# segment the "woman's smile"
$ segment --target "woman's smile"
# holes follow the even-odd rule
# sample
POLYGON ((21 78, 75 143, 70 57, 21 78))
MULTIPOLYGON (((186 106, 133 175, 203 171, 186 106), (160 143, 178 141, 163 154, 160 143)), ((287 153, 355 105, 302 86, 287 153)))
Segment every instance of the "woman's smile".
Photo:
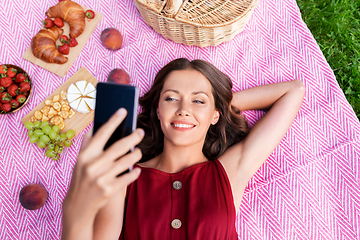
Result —
POLYGON ((185 121, 173 121, 172 123, 171 121, 171 125, 175 130, 182 131, 187 131, 191 130, 197 126, 193 124, 185 121))

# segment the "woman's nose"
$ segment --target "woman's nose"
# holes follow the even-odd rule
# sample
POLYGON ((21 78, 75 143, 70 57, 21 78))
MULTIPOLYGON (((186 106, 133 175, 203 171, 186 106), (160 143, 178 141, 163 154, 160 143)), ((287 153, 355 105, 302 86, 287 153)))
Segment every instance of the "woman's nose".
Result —
POLYGON ((186 111, 182 110, 178 110, 180 111, 177 111, 177 115, 180 116, 189 116, 190 114, 186 111))
POLYGON ((189 116, 190 114, 190 110, 186 104, 180 104, 178 111, 177 109, 176 115, 181 116, 189 116))

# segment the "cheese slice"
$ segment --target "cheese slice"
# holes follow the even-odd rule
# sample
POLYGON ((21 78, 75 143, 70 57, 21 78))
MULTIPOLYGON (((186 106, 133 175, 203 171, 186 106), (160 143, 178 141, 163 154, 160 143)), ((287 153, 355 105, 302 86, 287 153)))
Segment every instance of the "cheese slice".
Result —
POLYGON ((83 80, 79 81, 75 83, 77 88, 79 89, 80 93, 84 95, 84 90, 85 90, 87 85, 87 81, 86 80, 83 80))
POLYGON ((78 93, 71 93, 69 94, 68 92, 67 97, 69 103, 70 103, 77 99, 81 97, 82 95, 78 93))
POLYGON ((82 98, 79 98, 75 100, 69 104, 72 109, 76 111, 77 111, 79 104, 82 98))
POLYGON ((95 100, 96 96, 96 90, 87 94, 87 97, 94 98, 95 100))
POLYGON ((68 89, 67 94, 81 94, 81 93, 77 87, 73 84, 71 84, 68 89))
POLYGON ((96 90, 93 84, 89 82, 86 87, 83 93, 83 95, 87 95, 92 92, 96 90))
POLYGON ((79 105, 77 109, 77 111, 84 114, 88 113, 91 109, 89 109, 84 99, 85 98, 81 98, 79 105))
POLYGON ((95 109, 95 105, 96 101, 94 98, 83 98, 83 99, 87 105, 91 110, 94 110, 95 109))

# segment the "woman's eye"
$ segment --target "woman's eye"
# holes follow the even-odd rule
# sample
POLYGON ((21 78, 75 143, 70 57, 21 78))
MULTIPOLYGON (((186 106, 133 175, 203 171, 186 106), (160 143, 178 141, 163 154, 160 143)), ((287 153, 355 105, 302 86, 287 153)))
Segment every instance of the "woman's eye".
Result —
POLYGON ((204 104, 204 102, 200 100, 194 100, 194 103, 197 103, 204 104))
POLYGON ((175 101, 177 99, 169 97, 168 97, 164 100, 167 101, 175 101))

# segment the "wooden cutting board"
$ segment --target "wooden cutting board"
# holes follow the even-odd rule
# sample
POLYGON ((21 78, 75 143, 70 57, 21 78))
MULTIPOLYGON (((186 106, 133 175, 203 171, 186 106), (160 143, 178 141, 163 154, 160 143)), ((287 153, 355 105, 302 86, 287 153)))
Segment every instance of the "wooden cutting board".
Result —
MULTIPOLYGON (((47 70, 56 74, 61 77, 64 77, 74 62, 81 51, 101 20, 103 16, 102 14, 94 11, 95 13, 95 18, 90 20, 87 17, 85 20, 85 27, 84 31, 81 35, 76 38, 78 45, 75 47, 70 48, 70 52, 69 55, 64 55, 68 57, 68 62, 64 64, 48 63, 40 59, 36 58, 33 54, 31 50, 31 46, 26 50, 22 57, 27 60, 47 70)), ((69 36, 69 27, 68 23, 64 21, 64 27, 62 28, 64 31, 63 35, 69 36)), ((56 45, 60 45, 60 40, 56 40, 56 45)), ((89 9, 88 7, 82 6, 85 11, 89 9)))
MULTIPOLYGON (((45 105, 45 100, 48 99, 52 99, 54 95, 60 94, 61 91, 66 91, 71 84, 81 80, 85 80, 92 83, 96 87, 98 82, 94 76, 84 67, 83 67, 78 71, 76 73, 60 86, 51 94, 38 105, 24 117, 21 119, 22 123, 28 122, 33 115, 34 117, 34 112, 42 109, 45 105)), ((59 132, 64 133, 71 129, 75 131, 75 136, 77 135, 91 123, 94 119, 94 109, 88 113, 84 114, 76 112, 76 114, 70 119, 68 118, 64 120, 65 125, 64 129, 59 132)))

